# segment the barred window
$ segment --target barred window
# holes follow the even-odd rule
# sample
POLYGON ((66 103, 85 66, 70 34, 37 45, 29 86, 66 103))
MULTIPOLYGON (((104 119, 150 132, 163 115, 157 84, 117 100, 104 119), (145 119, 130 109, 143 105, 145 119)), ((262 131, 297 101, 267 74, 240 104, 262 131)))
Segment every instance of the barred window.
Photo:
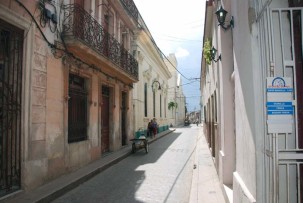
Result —
POLYGON ((84 78, 76 75, 70 74, 69 77, 69 91, 68 114, 68 143, 76 142, 86 140, 87 138, 87 89, 85 83, 86 82, 84 78))

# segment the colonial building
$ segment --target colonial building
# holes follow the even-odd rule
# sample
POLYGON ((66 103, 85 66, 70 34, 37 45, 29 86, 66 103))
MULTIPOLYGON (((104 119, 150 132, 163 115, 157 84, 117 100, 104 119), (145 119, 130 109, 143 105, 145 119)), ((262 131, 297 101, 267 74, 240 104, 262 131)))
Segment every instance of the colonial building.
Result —
POLYGON ((169 86, 168 91, 168 103, 172 103, 171 102, 175 103, 175 107, 167 110, 169 111, 168 116, 170 125, 176 126, 183 125, 184 125, 185 116, 186 112, 186 98, 183 92, 183 85, 180 73, 178 71, 178 63, 175 54, 171 53, 170 55, 165 58, 165 62, 169 70, 172 75, 168 82, 169 86))
POLYGON ((171 75, 163 60, 164 56, 163 55, 157 46, 141 16, 139 14, 139 24, 140 28, 138 32, 136 41, 137 43, 137 55, 139 66, 139 82, 134 85, 133 98, 134 119, 133 120, 136 132, 136 136, 138 136, 142 133, 146 133, 147 127, 150 120, 154 118, 157 120, 158 127, 158 132, 167 130, 169 126, 167 106, 168 100, 168 81, 171 75))
POLYGON ((303 157, 302 108, 303 104, 302 96, 303 92, 302 77, 302 13, 303 5, 302 1, 290 0, 260 0, 252 1, 230 0, 210 0, 206 2, 203 58, 201 70, 201 87, 205 135, 210 147, 222 186, 227 198, 231 202, 279 202, 288 203, 303 202, 303 157))
MULTIPOLYGON (((132 0, 117 0, 113 1, 101 0, 57 0, 49 1, 1 0, 0 5, 0 152, 0 195, 2 196, 19 189, 29 190, 45 183, 50 180, 99 158, 106 153, 120 149, 134 134, 132 94, 134 84, 139 80, 138 62, 132 54, 136 52, 135 34, 138 28, 138 11, 132 0)), ((157 73, 165 76, 161 81, 165 88, 165 79, 169 78, 169 73, 157 73)), ((148 83, 150 87, 154 79, 161 79, 155 74, 148 83)))

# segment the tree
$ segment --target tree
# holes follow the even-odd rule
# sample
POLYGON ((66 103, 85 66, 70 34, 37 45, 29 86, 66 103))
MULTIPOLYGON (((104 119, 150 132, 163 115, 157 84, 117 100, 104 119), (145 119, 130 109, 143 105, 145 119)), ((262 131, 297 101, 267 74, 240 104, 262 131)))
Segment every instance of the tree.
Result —
MULTIPOLYGON (((168 108, 169 110, 172 110, 172 114, 174 109, 177 109, 178 106, 178 104, 175 102, 172 101, 168 103, 168 108)), ((172 115, 173 115, 173 114, 172 115)))

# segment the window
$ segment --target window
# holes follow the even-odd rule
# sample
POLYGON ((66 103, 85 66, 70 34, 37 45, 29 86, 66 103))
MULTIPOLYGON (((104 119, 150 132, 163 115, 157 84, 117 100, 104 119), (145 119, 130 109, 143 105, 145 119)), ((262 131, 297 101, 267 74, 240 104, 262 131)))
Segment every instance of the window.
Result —
POLYGON ((147 117, 147 83, 145 83, 144 86, 144 116, 147 117))
POLYGON ((167 99, 168 98, 164 97, 164 115, 166 119, 167 117, 167 109, 166 111, 167 107, 167 99))
POLYGON ((160 117, 162 117, 162 95, 160 93, 160 106, 159 104, 160 108, 160 117))
POLYGON ((0 156, 0 195, 1 197, 17 190, 20 189, 21 177, 20 178, 21 164, 21 135, 22 129, 21 120, 22 118, 21 114, 22 110, 22 71, 23 65, 22 63, 24 32, 0 19, 0 156))
POLYGON ((156 112, 155 105, 155 91, 153 91, 153 117, 156 117, 155 113, 156 115, 155 110, 156 112))
POLYGON ((87 92, 85 82, 86 82, 84 78, 76 75, 70 74, 69 77, 69 90, 68 113, 68 143, 76 142, 84 140, 88 139, 87 138, 87 92))

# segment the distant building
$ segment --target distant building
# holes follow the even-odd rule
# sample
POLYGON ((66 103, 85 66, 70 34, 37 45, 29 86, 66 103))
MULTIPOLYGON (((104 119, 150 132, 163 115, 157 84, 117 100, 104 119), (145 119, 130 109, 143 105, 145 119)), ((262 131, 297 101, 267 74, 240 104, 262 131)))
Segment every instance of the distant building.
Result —
POLYGON ((169 111, 168 116, 170 124, 174 126, 184 125, 184 119, 185 121, 186 98, 183 92, 183 85, 181 76, 177 70, 178 70, 178 66, 177 59, 175 55, 176 54, 171 53, 166 59, 165 57, 165 62, 169 70, 172 75, 168 82, 169 86, 167 93, 168 95, 168 103, 173 102, 176 104, 177 108, 170 109, 166 109, 169 111))

